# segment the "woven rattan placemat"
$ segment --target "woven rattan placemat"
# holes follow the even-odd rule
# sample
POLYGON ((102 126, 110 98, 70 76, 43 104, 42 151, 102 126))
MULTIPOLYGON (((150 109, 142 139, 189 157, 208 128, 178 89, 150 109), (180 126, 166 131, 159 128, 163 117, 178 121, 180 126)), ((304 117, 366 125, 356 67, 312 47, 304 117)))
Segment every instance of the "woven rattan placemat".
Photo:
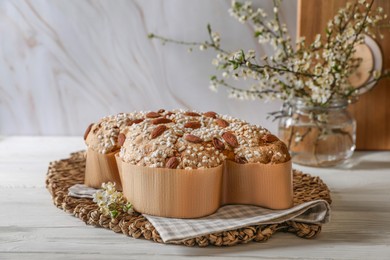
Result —
MULTIPOLYGON (((94 226, 107 228, 112 230, 117 233, 121 233, 136 238, 142 238, 153 241, 163 243, 158 233, 151 223, 144 217, 139 214, 120 216, 114 219, 105 216, 100 213, 97 205, 90 199, 85 199, 68 196, 68 188, 78 183, 82 184, 84 182, 85 162, 84 151, 72 153, 69 158, 63 160, 51 162, 49 166, 46 182, 47 188, 51 194, 54 204, 59 208, 79 218, 86 223, 94 226)), ((179 243, 188 246, 206 246, 210 245, 221 246, 230 246, 242 243, 247 243, 251 241, 258 242, 263 242, 267 240, 276 232, 280 231, 293 233, 302 238, 313 238, 321 232, 321 225, 306 224, 293 221, 289 221, 279 224, 250 226, 234 230, 216 233, 186 240, 179 243)), ((294 205, 313 200, 324 199, 331 204, 330 192, 325 183, 318 177, 314 177, 294 170, 293 174, 294 200, 294 205)))

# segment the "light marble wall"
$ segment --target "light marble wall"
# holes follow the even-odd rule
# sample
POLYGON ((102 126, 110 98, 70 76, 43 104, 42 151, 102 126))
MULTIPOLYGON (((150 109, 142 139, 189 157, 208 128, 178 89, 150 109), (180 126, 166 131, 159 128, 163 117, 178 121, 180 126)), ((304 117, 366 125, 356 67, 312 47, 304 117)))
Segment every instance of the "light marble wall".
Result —
MULTIPOLYGON (((234 50, 239 48, 254 49, 262 53, 268 53, 271 48, 258 45, 252 36, 253 32, 251 27, 240 24, 228 15, 229 0, 82 0, 1 0, 0 5, 0 135, 81 135, 88 124, 105 115, 126 111, 141 110, 153 110, 161 108, 178 108, 203 110, 211 110, 236 116, 276 131, 276 123, 266 119, 267 113, 278 109, 281 103, 275 102, 266 104, 262 101, 241 101, 229 99, 223 89, 216 94, 208 89, 210 75, 216 73, 211 61, 215 54, 213 51, 188 53, 185 47, 174 45, 163 45, 156 41, 151 41, 145 36, 150 32, 165 35, 171 38, 196 41, 207 39, 206 24, 210 23, 215 30, 222 34, 222 43, 226 49, 234 50)), ((295 35, 297 0, 284 1, 281 11, 283 18, 287 20, 291 34, 295 35)), ((255 0, 256 5, 271 9, 271 0, 255 0)))

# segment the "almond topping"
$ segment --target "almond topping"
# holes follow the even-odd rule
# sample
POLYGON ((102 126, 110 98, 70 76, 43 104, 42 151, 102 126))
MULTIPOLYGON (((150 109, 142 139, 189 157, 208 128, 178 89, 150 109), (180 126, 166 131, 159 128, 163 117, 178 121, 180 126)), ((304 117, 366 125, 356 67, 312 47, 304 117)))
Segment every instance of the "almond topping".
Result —
POLYGON ((133 124, 137 124, 142 122, 145 120, 142 118, 138 119, 133 120, 133 124))
POLYGON ((235 157, 235 161, 240 164, 244 164, 248 162, 247 161, 245 157, 241 157, 237 155, 235 157))
POLYGON ((199 137, 191 134, 186 134, 188 135, 185 135, 184 139, 188 141, 188 142, 197 143, 201 143, 202 141, 203 140, 199 137))
POLYGON ((126 126, 131 126, 131 125, 140 123, 145 120, 143 119, 134 119, 136 120, 131 120, 127 122, 126 126))
POLYGON ((198 121, 190 121, 192 122, 188 122, 184 124, 184 127, 187 128, 197 129, 201 127, 201 123, 198 121))
POLYGON ((164 113, 165 111, 165 109, 160 109, 156 112, 160 113, 164 113))
POLYGON ((234 148, 238 147, 239 145, 238 141, 236 137, 233 133, 229 132, 226 132, 222 134, 222 138, 224 139, 227 144, 234 148))
POLYGON ((156 138, 162 134, 167 128, 165 125, 160 125, 156 127, 156 129, 155 127, 151 133, 150 138, 152 139, 156 138))
POLYGON ((264 142, 271 143, 279 140, 275 135, 269 134, 267 134, 263 136, 262 139, 264 142))
POLYGON ((204 116, 214 118, 216 118, 217 114, 218 113, 211 111, 209 111, 205 113, 204 112, 204 116))
POLYGON ((176 114, 170 111, 166 113, 165 116, 166 117, 168 117, 174 114, 176 114))
POLYGON ((91 131, 93 124, 92 122, 87 128, 85 131, 84 136, 84 140, 86 140, 90 131, 91 131))
POLYGON ((101 126, 101 123, 100 123, 94 128, 93 132, 95 135, 101 126))
POLYGON ((221 140, 215 137, 212 140, 212 142, 214 146, 217 150, 219 150, 223 151, 225 149, 225 145, 224 144, 221 140))
POLYGON ((218 126, 222 127, 223 128, 227 127, 228 125, 229 127, 229 123, 226 121, 222 119, 219 118, 215 120, 218 126))
POLYGON ((189 116, 195 116, 199 117, 201 115, 195 112, 188 111, 184 113, 184 115, 189 116))
POLYGON ((118 136, 118 146, 122 146, 124 143, 126 139, 126 136, 122 133, 121 132, 118 136))
POLYGON ((171 157, 166 163, 166 168, 175 169, 176 169, 179 164, 179 160, 175 157, 171 157))
POLYGON ((173 121, 167 118, 157 118, 153 120, 152 123, 152 124, 156 125, 160 124, 164 124, 172 122, 173 121))
POLYGON ((161 116, 159 113, 155 112, 150 112, 146 114, 146 118, 157 118, 161 116))

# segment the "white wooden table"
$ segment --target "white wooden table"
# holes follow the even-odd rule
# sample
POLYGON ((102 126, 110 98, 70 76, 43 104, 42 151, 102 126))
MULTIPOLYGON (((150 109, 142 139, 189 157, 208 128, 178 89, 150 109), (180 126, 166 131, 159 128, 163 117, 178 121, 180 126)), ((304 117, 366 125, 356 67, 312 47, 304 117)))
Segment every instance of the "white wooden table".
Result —
POLYGON ((78 219, 58 209, 52 204, 50 195, 45 187, 45 176, 49 162, 67 157, 70 152, 85 149, 82 137, 2 137, 0 141, 0 259, 143 259, 147 258, 174 259, 189 257, 195 259, 202 256, 206 259, 226 258, 237 259, 253 259, 257 258, 270 259, 390 259, 390 152, 357 152, 348 165, 336 168, 311 168, 298 166, 294 167, 321 177, 331 189, 333 198, 331 222, 323 226, 323 231, 317 239, 308 240, 299 238, 291 234, 277 233, 266 243, 252 243, 226 248, 211 247, 203 248, 159 244, 144 240, 130 238, 104 229, 87 226, 78 219))

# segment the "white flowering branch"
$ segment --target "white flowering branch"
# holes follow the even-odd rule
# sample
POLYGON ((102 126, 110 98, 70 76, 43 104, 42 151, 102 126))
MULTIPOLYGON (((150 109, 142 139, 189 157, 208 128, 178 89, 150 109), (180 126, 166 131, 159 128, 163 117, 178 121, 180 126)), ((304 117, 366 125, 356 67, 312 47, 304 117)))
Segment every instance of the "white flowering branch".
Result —
MULTIPOLYGON (((226 54, 230 53, 220 48, 220 37, 218 33, 212 31, 210 24, 208 24, 207 27, 208 32, 210 39, 210 43, 209 41, 201 42, 193 42, 181 41, 168 38, 158 35, 156 35, 152 33, 148 34, 148 38, 152 39, 153 38, 157 39, 162 41, 163 44, 170 43, 172 43, 194 47, 199 47, 200 50, 206 50, 207 48, 211 48, 218 52, 226 54)), ((188 50, 192 51, 192 47, 188 50)))
MULTIPOLYGON (((224 50, 221 46, 219 34, 211 30, 210 24, 206 27, 211 41, 199 42, 189 42, 172 40, 158 35, 150 34, 149 37, 159 39, 164 43, 169 42, 187 45, 193 47, 198 45, 200 50, 213 49, 218 53, 212 64, 222 71, 223 80, 215 76, 211 77, 210 88, 216 92, 220 86, 227 88, 230 97, 241 99, 272 99, 277 98, 285 101, 298 98, 302 99, 308 104, 326 107, 335 99, 344 99, 353 100, 359 93, 359 88, 353 87, 349 81, 349 77, 356 71, 362 60, 354 57, 355 46, 364 42, 364 34, 375 36, 373 29, 382 21, 387 18, 382 8, 373 9, 374 1, 356 0, 353 4, 349 3, 338 11, 336 15, 327 24, 325 36, 318 34, 312 43, 306 44, 305 38, 299 39, 294 49, 286 25, 282 23, 279 16, 281 0, 274 0, 273 16, 269 17, 263 9, 259 8, 255 9, 250 2, 241 3, 233 0, 229 13, 241 23, 249 23, 254 27, 255 37, 261 44, 270 44, 275 51, 274 55, 266 56, 259 59, 253 50, 245 51, 241 50, 232 52, 224 50), (230 78, 247 80, 252 78, 256 83, 245 89, 234 87, 225 81, 230 78)), ((373 79, 364 85, 375 83, 381 79, 390 76, 388 72, 375 71, 373 79)))
POLYGON ((102 190, 97 191, 93 196, 93 200, 99 207, 101 213, 106 216, 110 216, 111 218, 115 218, 121 214, 132 214, 133 212, 132 204, 126 200, 123 196, 122 192, 116 191, 114 183, 108 182, 110 183, 102 183, 102 190))

